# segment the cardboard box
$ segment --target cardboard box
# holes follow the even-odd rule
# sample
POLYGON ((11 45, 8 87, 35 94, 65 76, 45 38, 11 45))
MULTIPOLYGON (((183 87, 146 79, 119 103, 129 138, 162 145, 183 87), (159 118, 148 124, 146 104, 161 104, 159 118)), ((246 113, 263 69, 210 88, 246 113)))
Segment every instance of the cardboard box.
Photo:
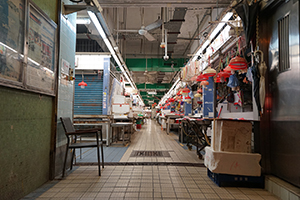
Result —
POLYGON ((212 147, 214 151, 218 151, 239 152, 250 153, 251 151, 251 141, 252 127, 252 123, 249 121, 227 120, 216 120, 213 126, 214 129, 212 139, 212 147))
POLYGON ((125 104, 126 103, 125 98, 125 96, 120 95, 116 95, 114 96, 113 97, 113 103, 116 104, 125 104))
POLYGON ((225 152, 219 151, 215 151, 210 147, 205 147, 205 152, 204 163, 205 165, 211 172, 223 174, 241 175, 248 176, 260 176, 261 174, 261 167, 259 163, 261 159, 261 154, 247 153, 225 152))
POLYGON ((113 104, 112 107, 112 111, 114 114, 117 113, 121 114, 125 114, 130 112, 130 108, 129 105, 125 104, 113 104))

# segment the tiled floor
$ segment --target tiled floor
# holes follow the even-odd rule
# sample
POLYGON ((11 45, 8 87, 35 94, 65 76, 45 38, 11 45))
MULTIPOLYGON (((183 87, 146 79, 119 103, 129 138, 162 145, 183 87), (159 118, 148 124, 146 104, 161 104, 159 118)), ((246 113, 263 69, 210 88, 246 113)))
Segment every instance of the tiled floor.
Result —
MULTIPOLYGON (((102 175, 100 178, 97 173, 97 166, 83 166, 77 167, 63 180, 56 180, 48 183, 24 198, 25 199, 81 199, 90 200, 99 199, 103 200, 108 199, 112 200, 123 199, 137 200, 138 199, 148 200, 159 199, 252 199, 278 199, 263 189, 237 188, 231 188, 219 187, 206 176, 206 168, 202 167, 184 166, 165 166, 159 165, 131 166, 113 166, 107 165, 102 171, 102 175)), ((190 152, 184 149, 170 136, 164 132, 153 122, 149 121, 147 125, 141 130, 135 133, 131 145, 119 162, 167 162, 200 163, 203 162, 197 158, 195 152, 190 152), (165 150, 170 152, 171 157, 161 158, 142 158, 130 157, 132 150, 165 150)))

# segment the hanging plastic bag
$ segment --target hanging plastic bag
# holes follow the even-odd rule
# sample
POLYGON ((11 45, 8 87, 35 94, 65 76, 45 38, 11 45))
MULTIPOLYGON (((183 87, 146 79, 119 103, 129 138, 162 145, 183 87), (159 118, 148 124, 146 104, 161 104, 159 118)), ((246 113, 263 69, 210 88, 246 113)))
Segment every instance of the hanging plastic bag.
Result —
POLYGON ((227 86, 231 88, 234 88, 239 86, 239 82, 238 79, 235 74, 234 74, 230 76, 229 79, 227 86))
POLYGON ((251 69, 252 71, 252 67, 249 67, 247 71, 246 78, 247 76, 248 81, 253 82, 252 73, 251 69))
POLYGON ((237 91, 239 92, 234 93, 234 105, 242 106, 243 104, 242 92, 241 91, 237 91))

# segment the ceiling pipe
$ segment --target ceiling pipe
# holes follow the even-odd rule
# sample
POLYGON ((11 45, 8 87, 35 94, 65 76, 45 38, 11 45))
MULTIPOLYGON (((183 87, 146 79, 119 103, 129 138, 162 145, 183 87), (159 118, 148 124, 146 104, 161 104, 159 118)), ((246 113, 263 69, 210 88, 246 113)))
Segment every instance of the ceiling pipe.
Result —
MULTIPOLYGON (((206 11, 197 27, 197 28, 193 35, 191 40, 187 46, 183 54, 184 55, 185 55, 187 51, 190 47, 193 41, 196 40, 196 35, 198 34, 200 27, 202 27, 203 24, 206 17, 210 15, 212 11, 212 9, 208 10, 206 10, 206 11)), ((200 42, 200 39, 199 40, 200 42)))

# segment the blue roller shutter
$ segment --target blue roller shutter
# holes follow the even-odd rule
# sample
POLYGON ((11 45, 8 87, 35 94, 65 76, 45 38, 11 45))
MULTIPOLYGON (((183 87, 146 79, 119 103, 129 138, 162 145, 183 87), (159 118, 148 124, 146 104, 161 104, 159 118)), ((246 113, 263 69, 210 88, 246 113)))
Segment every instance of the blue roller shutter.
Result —
POLYGON ((78 85, 82 80, 82 75, 81 74, 75 76, 75 87, 74 108, 74 115, 102 115, 102 111, 103 91, 103 75, 84 75, 84 81, 88 86, 83 89, 79 86, 78 85))

